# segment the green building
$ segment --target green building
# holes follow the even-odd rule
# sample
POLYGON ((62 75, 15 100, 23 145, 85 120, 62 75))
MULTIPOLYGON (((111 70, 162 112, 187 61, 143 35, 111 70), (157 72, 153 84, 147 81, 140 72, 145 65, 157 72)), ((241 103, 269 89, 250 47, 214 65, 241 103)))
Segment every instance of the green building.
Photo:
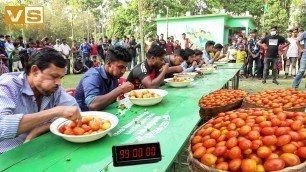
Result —
POLYGON ((243 34, 248 35, 249 31, 256 28, 255 20, 251 17, 253 16, 234 17, 228 14, 215 14, 211 15, 199 15, 193 16, 175 17, 163 18, 156 18, 157 26, 157 33, 159 34, 163 33, 166 38, 168 29, 168 36, 174 36, 176 40, 180 40, 182 33, 186 33, 187 38, 189 38, 194 42, 195 47, 200 48, 204 48, 205 44, 208 40, 212 40, 218 43, 225 44, 229 43, 229 36, 234 34, 237 31, 243 34), (168 27, 166 26, 168 22, 168 27))

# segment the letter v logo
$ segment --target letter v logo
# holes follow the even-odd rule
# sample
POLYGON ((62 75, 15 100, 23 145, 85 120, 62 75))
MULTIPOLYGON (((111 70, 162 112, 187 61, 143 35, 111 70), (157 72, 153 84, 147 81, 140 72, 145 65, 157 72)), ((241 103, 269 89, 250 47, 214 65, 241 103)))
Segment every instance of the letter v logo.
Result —
POLYGON ((25 18, 25 7, 21 6, 6 6, 5 9, 5 18, 6 24, 24 24, 25 18))

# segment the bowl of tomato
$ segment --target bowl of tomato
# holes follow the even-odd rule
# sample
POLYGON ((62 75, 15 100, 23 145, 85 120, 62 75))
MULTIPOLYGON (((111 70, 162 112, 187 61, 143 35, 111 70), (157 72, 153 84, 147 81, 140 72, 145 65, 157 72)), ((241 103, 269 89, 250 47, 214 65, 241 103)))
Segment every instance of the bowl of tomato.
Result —
POLYGON ((116 127, 119 121, 117 117, 117 116, 114 115, 106 112, 94 111, 90 111, 86 112, 81 112, 82 117, 81 126, 77 126, 78 122, 79 121, 71 121, 64 118, 59 118, 54 121, 50 126, 50 131, 54 134, 63 138, 68 141, 73 142, 81 143, 94 141, 99 139, 103 137, 107 134, 115 127, 116 127))

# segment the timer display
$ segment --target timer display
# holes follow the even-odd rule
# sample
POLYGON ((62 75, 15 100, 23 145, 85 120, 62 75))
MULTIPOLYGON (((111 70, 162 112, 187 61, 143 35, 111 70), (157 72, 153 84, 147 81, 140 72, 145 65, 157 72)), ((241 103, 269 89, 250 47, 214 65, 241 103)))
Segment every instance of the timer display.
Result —
POLYGON ((157 162, 161 160, 161 154, 160 145, 157 141, 156 143, 145 143, 137 144, 125 145, 113 146, 112 150, 114 166, 134 165, 139 164, 152 163, 157 162))

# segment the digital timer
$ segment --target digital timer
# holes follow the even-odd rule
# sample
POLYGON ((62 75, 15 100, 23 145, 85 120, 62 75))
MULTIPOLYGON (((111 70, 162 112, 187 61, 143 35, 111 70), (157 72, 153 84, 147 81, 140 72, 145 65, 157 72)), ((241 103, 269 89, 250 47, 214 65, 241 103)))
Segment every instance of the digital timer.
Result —
POLYGON ((161 153, 159 141, 155 143, 145 143, 137 144, 123 145, 113 146, 112 148, 113 160, 114 166, 118 166, 133 165, 139 164, 152 163, 157 162, 161 160, 161 153))

